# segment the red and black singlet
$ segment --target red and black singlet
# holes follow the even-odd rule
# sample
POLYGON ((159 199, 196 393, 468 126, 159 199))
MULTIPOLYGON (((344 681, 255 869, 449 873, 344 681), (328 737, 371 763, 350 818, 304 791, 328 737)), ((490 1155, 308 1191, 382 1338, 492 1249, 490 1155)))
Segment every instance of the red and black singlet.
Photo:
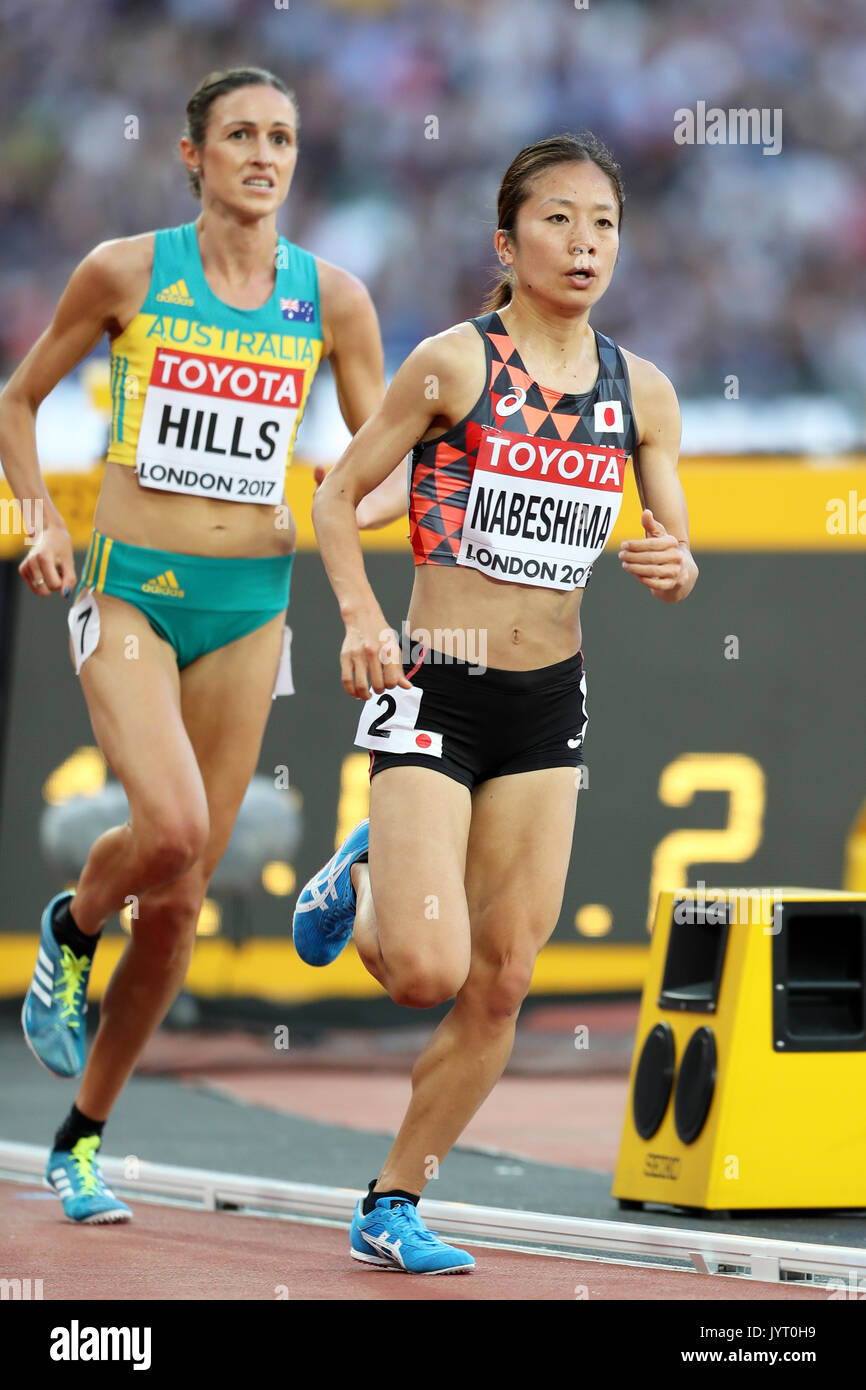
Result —
POLYGON ((628 370, 621 351, 612 340, 595 331, 600 371, 591 391, 576 396, 543 387, 530 377, 497 311, 471 320, 484 341, 487 363, 487 384, 469 415, 438 438, 414 446, 409 477, 409 518, 415 564, 473 567, 497 579, 556 589, 583 588, 613 526, 621 504, 626 461, 637 445, 628 370))

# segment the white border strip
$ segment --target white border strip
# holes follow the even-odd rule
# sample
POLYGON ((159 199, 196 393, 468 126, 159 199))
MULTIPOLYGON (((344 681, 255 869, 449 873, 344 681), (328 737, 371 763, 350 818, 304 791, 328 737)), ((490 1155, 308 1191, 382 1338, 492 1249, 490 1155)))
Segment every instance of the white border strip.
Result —
MULTIPOLYGON (((657 1261, 679 1260, 684 1267, 708 1274, 727 1274, 761 1281, 815 1283, 857 1277, 866 1283, 866 1249, 805 1243, 707 1231, 648 1226, 626 1221, 603 1221, 424 1199, 421 1204, 422 1215, 440 1231, 454 1237, 548 1247, 601 1253, 601 1258, 628 1264, 638 1255, 657 1261)), ((349 1224, 360 1193, 355 1190, 287 1182, 146 1162, 138 1159, 102 1157, 100 1163, 108 1183, 130 1197, 186 1200, 211 1211, 226 1210, 254 1215, 294 1215, 349 1224)), ((19 1181, 44 1175, 48 1149, 36 1146, 0 1141, 0 1171, 19 1181)))

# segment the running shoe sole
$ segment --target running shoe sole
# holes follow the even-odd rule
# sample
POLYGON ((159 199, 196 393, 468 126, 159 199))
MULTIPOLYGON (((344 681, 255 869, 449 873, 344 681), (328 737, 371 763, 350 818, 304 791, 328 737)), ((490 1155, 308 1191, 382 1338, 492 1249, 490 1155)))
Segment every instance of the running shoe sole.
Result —
MULTIPOLYGON (((132 1215, 121 1210, 117 1209, 96 1214, 92 1216, 78 1219, 67 1216, 64 1210, 64 1220, 75 1226, 79 1226, 87 1224, 129 1224, 133 1219, 132 1215)), ((61 1195, 57 1189, 47 1178, 43 1178, 43 1185, 62 1201, 61 1195)))
POLYGON ((385 1260, 371 1255, 367 1256, 350 1248, 350 1255, 356 1260, 372 1268, 420 1277, 444 1274, 467 1274, 473 1272, 475 1265, 462 1265, 439 1269, 423 1271, 413 1271, 404 1268, 395 1261, 385 1260))

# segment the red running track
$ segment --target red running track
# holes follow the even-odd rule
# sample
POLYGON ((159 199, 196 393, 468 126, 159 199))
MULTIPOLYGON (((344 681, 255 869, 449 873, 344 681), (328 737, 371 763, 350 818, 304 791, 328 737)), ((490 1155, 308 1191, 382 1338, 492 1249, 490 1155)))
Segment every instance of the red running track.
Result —
POLYGON ((63 1219, 58 1199, 41 1189, 0 1181, 0 1273, 3 1277, 42 1279, 44 1300, 272 1300, 281 1297, 294 1301, 350 1300, 503 1301, 641 1300, 646 1301, 825 1301, 826 1291, 674 1271, 605 1264, 467 1245, 475 1256, 478 1268, 468 1275, 419 1278, 360 1266, 348 1256, 348 1232, 269 1218, 255 1218, 138 1203, 133 1224, 103 1227, 77 1227, 63 1219))

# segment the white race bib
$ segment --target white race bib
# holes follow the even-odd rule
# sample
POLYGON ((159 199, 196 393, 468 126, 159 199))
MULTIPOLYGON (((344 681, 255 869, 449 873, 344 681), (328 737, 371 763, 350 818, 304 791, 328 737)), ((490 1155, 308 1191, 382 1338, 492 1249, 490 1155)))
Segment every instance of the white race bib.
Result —
POLYGON ((79 674, 82 665, 98 646, 100 634, 100 615, 92 590, 84 590, 76 603, 70 608, 67 618, 68 628, 71 636, 75 663, 75 674, 79 674))
POLYGON ((442 734, 417 729, 417 723, 423 691, 418 687, 395 687, 380 694, 372 693, 363 705, 355 739, 355 745, 377 752, 391 752, 400 754, 419 752, 435 757, 442 757, 442 734))
POLYGON ((291 695, 295 693, 292 674, 291 657, 292 629, 286 624, 283 629, 281 655, 274 688, 272 694, 272 699, 284 695, 291 695))
POLYGON ((604 547, 620 510, 627 454, 624 449, 605 446, 585 445, 487 430, 479 445, 465 517, 457 563, 503 580, 535 586, 566 590, 585 587, 593 563, 604 547))
POLYGON ((137 446, 136 467, 139 482, 148 488, 226 500, 277 505, 281 502, 288 449, 302 399, 304 374, 303 369, 273 366, 160 347, 156 352, 146 392, 137 446))

